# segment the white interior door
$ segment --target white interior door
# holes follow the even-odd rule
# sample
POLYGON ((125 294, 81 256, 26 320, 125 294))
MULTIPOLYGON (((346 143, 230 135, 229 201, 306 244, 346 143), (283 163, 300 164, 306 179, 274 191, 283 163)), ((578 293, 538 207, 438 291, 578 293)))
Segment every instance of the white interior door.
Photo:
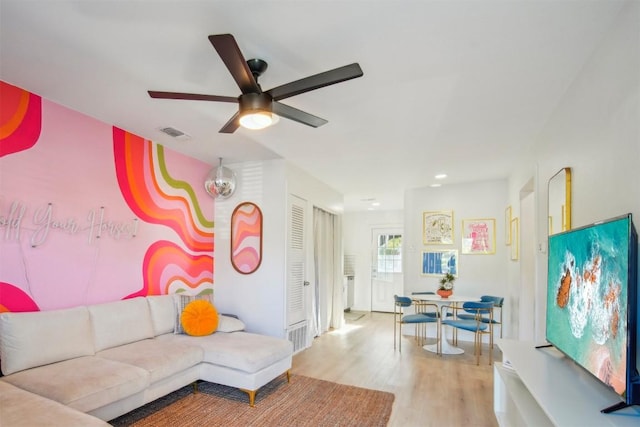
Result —
POLYGON ((372 228, 371 259, 371 293, 372 297, 371 306, 371 311, 392 312, 394 304, 394 294, 402 295, 403 291, 402 248, 402 229, 398 228, 372 228))
POLYGON ((293 325, 306 319, 305 280, 305 264, 306 256, 305 233, 305 221, 306 201, 295 196, 289 194, 288 203, 288 227, 287 250, 287 320, 287 326, 293 325))

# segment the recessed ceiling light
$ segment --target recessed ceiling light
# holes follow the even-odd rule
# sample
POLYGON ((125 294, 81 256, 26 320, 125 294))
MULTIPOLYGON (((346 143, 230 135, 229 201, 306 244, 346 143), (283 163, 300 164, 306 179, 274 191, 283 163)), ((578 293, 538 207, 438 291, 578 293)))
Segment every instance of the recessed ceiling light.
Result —
POLYGON ((380 206, 380 202, 372 202, 371 205, 375 207, 380 206))
POLYGON ((441 173, 443 174, 439 174, 435 175, 435 179, 443 179, 447 177, 447 174, 441 173))
POLYGON ((435 188, 441 187, 442 185, 443 184, 435 183, 433 184, 431 184, 430 187, 435 188))

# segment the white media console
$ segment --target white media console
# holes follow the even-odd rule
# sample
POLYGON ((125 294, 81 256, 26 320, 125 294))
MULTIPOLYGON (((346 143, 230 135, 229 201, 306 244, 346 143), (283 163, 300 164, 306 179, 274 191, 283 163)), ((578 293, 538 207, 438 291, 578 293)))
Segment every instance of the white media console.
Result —
POLYGON ((628 407, 610 414, 604 414, 599 411, 621 401, 618 395, 553 347, 535 349, 535 343, 509 340, 499 340, 498 344, 502 351, 504 361, 511 365, 496 363, 494 367, 494 410, 500 427, 513 426, 556 426, 560 427, 587 426, 640 426, 640 406, 628 407))

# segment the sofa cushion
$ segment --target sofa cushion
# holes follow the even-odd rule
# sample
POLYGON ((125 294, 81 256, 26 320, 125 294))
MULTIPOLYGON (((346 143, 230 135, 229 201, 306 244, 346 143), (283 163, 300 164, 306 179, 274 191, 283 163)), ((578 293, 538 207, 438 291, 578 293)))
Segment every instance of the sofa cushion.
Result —
POLYGON ((154 331, 149 306, 145 298, 140 297, 125 300, 90 306, 88 308, 93 326, 95 350, 97 352, 110 348, 153 337, 154 331))
POLYGON ((88 412, 140 392, 148 387, 150 374, 145 370, 138 367, 95 356, 85 356, 18 372, 2 378, 2 380, 21 388, 56 401, 82 412, 88 412))
POLYGON ((74 307, 76 308, 36 312, 23 312, 15 313, 7 312, 0 314, 0 352, 1 368, 4 375, 8 375, 26 369, 60 361, 94 354, 93 341, 89 313, 86 307, 74 307))
POLYGON ((157 339, 169 340, 187 345, 198 344, 204 351, 203 361, 214 364, 250 373, 254 373, 283 359, 290 356, 293 352, 293 344, 285 339, 244 332, 235 332, 231 333, 215 333, 211 335, 200 337, 194 337, 186 335, 161 335, 157 339))
POLYGON ((180 372, 198 364, 203 360, 203 351, 200 347, 192 345, 182 345, 175 343, 153 339, 144 340, 105 350, 96 354, 95 356, 128 364, 142 368, 149 372, 151 384, 158 381, 180 372))
POLYGON ((222 332, 231 332, 242 331, 245 329, 245 325, 242 321, 235 317, 220 314, 219 316, 219 320, 218 324, 217 331, 222 332))
POLYGON ((19 388, 0 380, 0 421, 2 426, 23 427, 34 427, 78 426, 87 427, 100 426, 109 427, 110 425, 100 419, 70 408, 57 402, 19 388))
POLYGON ((160 335, 174 331, 175 327, 176 313, 176 301, 177 297, 174 293, 167 295, 158 295, 146 297, 149 307, 154 330, 154 335, 160 335))

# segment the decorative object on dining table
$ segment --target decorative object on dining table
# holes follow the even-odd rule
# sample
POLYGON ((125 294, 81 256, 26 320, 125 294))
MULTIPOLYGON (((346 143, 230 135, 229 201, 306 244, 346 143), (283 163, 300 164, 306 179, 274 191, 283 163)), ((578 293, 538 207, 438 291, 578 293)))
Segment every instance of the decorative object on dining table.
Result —
POLYGON ((495 254, 496 250, 495 245, 495 238, 496 234, 495 225, 495 219, 462 219, 462 254, 495 254))
POLYGON ((454 240, 453 211, 439 211, 423 212, 423 242, 425 245, 436 244, 453 244, 454 240))
POLYGON ((452 249, 450 250, 427 250, 422 252, 422 275, 442 276, 443 274, 450 273, 454 276, 457 276, 458 268, 458 250, 452 249))
POLYGON ((440 279, 439 284, 440 282, 439 288, 436 293, 441 296, 441 298, 445 299, 451 296, 453 292, 453 288, 456 277, 452 273, 447 273, 440 279))

